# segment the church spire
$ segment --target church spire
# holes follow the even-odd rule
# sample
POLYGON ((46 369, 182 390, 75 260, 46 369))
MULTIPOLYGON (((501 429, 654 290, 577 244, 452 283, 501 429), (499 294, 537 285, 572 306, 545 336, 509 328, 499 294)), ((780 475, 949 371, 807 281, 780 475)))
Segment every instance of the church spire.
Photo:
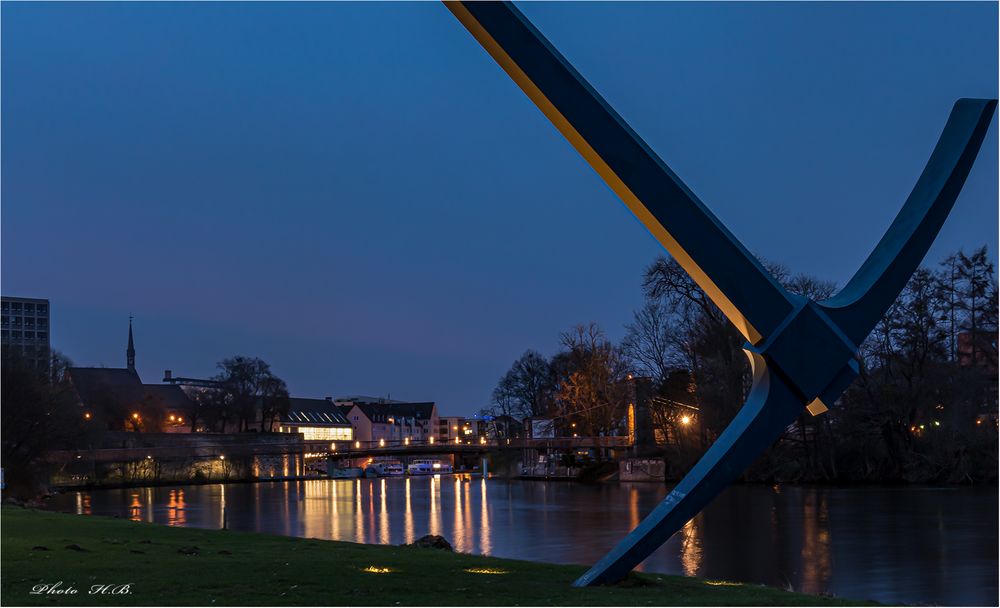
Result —
POLYGON ((127 355, 127 368, 131 373, 136 373, 135 364, 135 351, 133 337, 132 323, 133 319, 130 314, 129 321, 129 325, 128 344, 126 353, 127 355))

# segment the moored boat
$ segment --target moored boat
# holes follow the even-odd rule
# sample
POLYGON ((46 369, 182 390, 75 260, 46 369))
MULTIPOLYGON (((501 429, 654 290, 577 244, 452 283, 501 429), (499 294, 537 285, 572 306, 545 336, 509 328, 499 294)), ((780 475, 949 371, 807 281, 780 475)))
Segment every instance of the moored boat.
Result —
POLYGON ((359 467, 328 467, 328 476, 333 479, 361 478, 364 474, 364 470, 359 467))
POLYGON ((415 459, 407 466, 407 473, 410 475, 425 475, 434 474, 453 473, 453 466, 435 459, 415 459))
POLYGON ((364 471, 364 475, 369 478, 374 477, 384 477, 401 476, 405 473, 402 464, 397 460, 377 460, 369 463, 364 471))

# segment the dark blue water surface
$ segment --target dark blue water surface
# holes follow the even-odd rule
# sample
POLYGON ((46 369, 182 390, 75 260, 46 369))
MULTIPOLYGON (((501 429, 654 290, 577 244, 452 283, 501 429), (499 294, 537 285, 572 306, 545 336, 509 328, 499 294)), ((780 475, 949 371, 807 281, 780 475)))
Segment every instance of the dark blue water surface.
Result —
MULTIPOLYGON (((899 604, 997 605, 998 595, 998 488, 732 486, 641 566, 641 570, 765 584, 802 591, 899 604)), ((388 479, 328 480, 69 492, 54 499, 52 508, 83 514, 115 515, 170 525, 240 530, 368 543, 399 544, 430 534, 443 534, 458 551, 547 562, 591 564, 603 555, 666 495, 667 488, 657 484, 628 483, 593 485, 559 482, 515 481, 449 476, 388 479)))

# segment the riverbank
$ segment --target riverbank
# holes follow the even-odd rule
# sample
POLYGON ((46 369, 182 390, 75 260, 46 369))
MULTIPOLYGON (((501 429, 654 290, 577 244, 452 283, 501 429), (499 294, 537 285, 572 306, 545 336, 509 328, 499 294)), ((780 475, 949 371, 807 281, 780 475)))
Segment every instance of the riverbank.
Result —
POLYGON ((585 568, 482 557, 431 549, 360 544, 227 531, 178 528, 102 517, 69 515, 4 506, 1 511, 3 580, 0 584, 0 599, 4 605, 599 605, 861 605, 842 599, 791 593, 774 588, 663 575, 636 574, 622 586, 576 589, 569 586, 585 568), (32 587, 59 582, 61 591, 77 590, 76 594, 31 594, 32 587), (107 585, 105 594, 89 594, 94 585, 107 585), (116 588, 128 584, 128 593, 111 594, 116 588))

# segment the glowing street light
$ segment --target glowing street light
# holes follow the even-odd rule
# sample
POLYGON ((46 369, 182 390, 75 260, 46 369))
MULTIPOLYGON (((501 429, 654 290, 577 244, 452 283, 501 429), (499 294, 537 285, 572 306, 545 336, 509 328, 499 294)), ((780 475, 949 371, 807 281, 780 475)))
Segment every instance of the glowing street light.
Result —
POLYGON ((84 418, 87 420, 91 419, 91 415, 89 412, 85 412, 84 414, 84 418))
POLYGON ((680 420, 681 424, 684 425, 688 425, 690 424, 692 419, 689 415, 683 415, 680 420))
POLYGON ((379 442, 379 447, 384 447, 385 443, 384 439, 380 439, 379 442))
POLYGON ((355 444, 355 449, 360 449, 360 441, 356 441, 355 444))
POLYGON ((432 436, 431 435, 428 439, 428 440, 430 444, 434 444, 435 438, 432 436))
POLYGON ((404 445, 408 446, 410 443, 410 438, 408 437, 407 436, 404 440, 404 445))

